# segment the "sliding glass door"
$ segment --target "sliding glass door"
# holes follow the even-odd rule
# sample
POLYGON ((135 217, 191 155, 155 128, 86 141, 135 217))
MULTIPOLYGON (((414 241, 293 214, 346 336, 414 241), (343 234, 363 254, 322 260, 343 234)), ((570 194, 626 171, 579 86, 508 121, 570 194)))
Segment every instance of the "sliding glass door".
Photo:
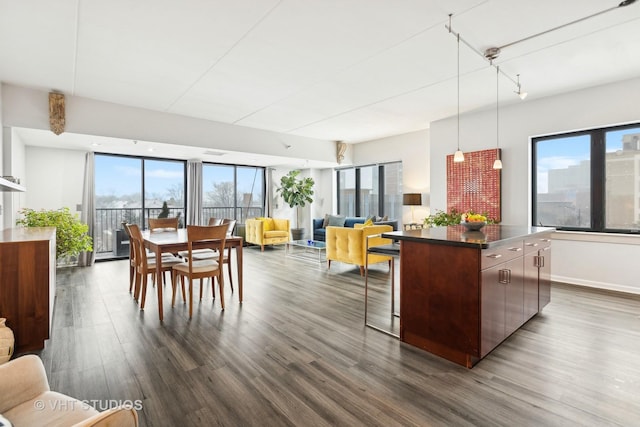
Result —
POLYGON ((135 157, 100 154, 95 154, 95 192, 96 218, 94 250, 98 259, 128 256, 128 241, 121 226, 123 222, 138 224, 142 228, 147 228, 149 218, 156 218, 160 216, 179 217, 180 223, 184 226, 185 208, 186 165, 184 161, 157 159, 148 159, 135 157))

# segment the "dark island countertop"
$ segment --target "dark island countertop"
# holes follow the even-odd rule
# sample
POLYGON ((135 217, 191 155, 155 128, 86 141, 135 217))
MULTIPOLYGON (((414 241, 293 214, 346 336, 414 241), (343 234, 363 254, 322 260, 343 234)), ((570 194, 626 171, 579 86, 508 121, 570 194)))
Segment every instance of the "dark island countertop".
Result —
POLYGON ((434 227, 422 229, 398 231, 383 233, 382 237, 403 241, 421 242, 454 246, 472 247, 477 248, 484 249, 513 240, 524 238, 555 231, 555 228, 551 227, 522 226, 510 225, 488 224, 479 231, 468 231, 463 225, 459 225, 444 227, 434 227))

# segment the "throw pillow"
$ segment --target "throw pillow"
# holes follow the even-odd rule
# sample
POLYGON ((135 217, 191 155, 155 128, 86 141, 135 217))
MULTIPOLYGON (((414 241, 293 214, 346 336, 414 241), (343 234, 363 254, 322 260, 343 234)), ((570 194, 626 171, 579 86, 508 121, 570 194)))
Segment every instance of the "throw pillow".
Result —
POLYGON ((325 214, 324 220, 323 221, 322 228, 326 228, 329 222, 329 218, 330 216, 329 214, 325 214))
POLYGON ((374 224, 371 218, 367 219, 364 223, 363 226, 370 226, 374 225, 374 224))
POLYGON ((334 226, 343 227, 345 223, 345 219, 347 219, 343 216, 339 216, 330 215, 329 217, 328 226, 334 226))
POLYGON ((389 218, 386 214, 382 219, 382 221, 388 221, 389 219, 389 218))

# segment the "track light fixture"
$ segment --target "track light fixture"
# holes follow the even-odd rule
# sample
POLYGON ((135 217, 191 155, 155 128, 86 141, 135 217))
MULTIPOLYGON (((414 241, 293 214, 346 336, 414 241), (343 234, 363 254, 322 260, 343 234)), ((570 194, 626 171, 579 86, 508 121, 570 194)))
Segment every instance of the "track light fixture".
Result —
POLYGON ((519 79, 519 74, 517 74, 517 84, 516 82, 517 87, 517 91, 514 92, 523 100, 527 97, 528 93, 526 91, 522 91, 521 86, 519 79))

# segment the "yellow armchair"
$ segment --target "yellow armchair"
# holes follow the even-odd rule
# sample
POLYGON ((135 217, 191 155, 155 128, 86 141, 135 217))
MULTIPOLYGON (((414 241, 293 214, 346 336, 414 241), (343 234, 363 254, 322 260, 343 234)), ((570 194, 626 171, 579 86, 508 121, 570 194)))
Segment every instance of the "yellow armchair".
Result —
POLYGON ((263 252, 264 250, 264 246, 269 245, 290 242, 290 221, 287 219, 263 218, 257 218, 255 219, 247 219, 245 223, 246 241, 253 244, 260 245, 263 252))
MULTIPOLYGON (((329 269, 332 261, 336 261, 358 265, 360 269, 360 274, 364 276, 364 271, 367 242, 367 236, 393 231, 393 227, 389 225, 376 225, 364 227, 360 225, 358 228, 326 226, 326 250, 327 266, 329 269)), ((384 262, 392 262, 392 257, 373 254, 368 254, 368 264, 384 262)), ((378 246, 392 243, 391 239, 386 239, 379 237, 369 239, 369 246, 378 246)))

